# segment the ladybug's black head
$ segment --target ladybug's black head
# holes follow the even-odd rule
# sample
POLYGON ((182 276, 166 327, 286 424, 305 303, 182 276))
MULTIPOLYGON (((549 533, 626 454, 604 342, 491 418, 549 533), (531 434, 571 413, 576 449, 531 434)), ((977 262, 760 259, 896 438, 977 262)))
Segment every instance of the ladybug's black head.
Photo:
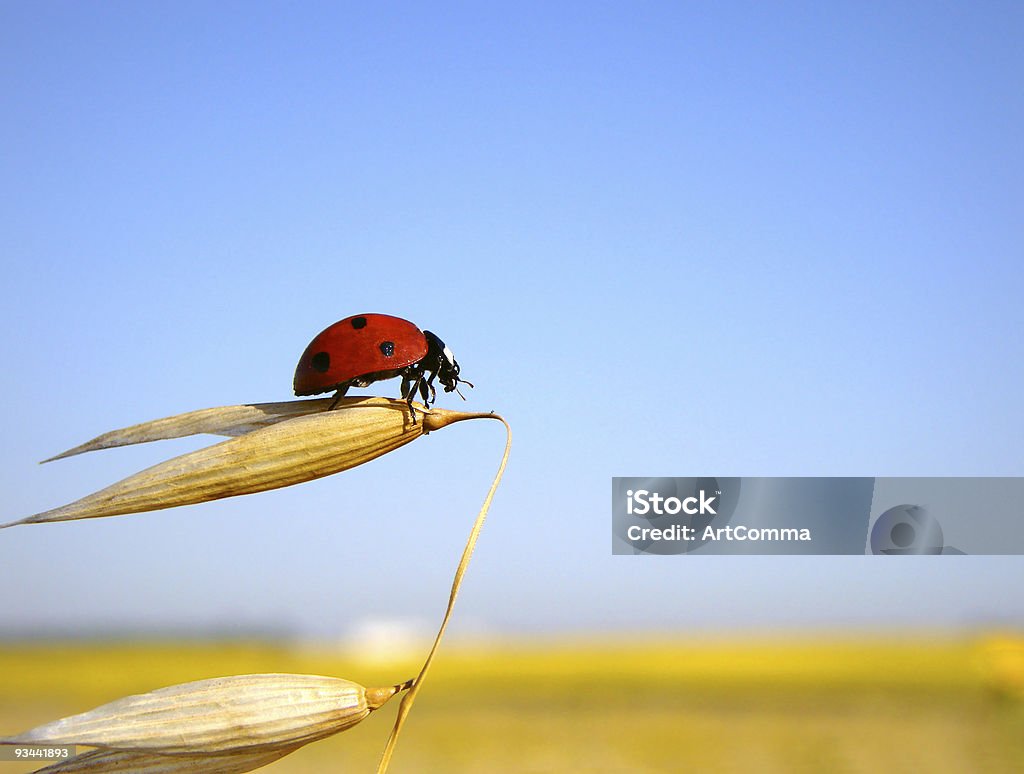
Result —
POLYGON ((460 368, 452 352, 439 337, 429 331, 423 331, 428 343, 428 352, 424 360, 426 370, 433 371, 444 388, 446 392, 458 391, 457 384, 462 383, 467 384, 472 387, 473 385, 459 377, 460 368))

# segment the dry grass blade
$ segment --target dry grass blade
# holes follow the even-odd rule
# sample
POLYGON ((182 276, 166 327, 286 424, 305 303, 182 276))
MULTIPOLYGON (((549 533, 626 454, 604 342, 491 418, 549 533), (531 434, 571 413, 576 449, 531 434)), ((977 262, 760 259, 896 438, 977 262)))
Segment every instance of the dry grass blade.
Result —
POLYGON ((209 679, 187 683, 119 699, 84 713, 60 719, 15 736, 0 739, 0 744, 79 745, 135 752, 191 755, 292 748, 329 736, 357 724, 407 685, 368 690, 349 680, 311 675, 277 674, 258 674, 209 679))
POLYGON ((386 774, 401 730, 429 670, 450 620, 461 584, 492 501, 502 477, 510 455, 512 439, 511 429, 507 421, 499 415, 490 415, 503 423, 507 433, 505 449, 495 477, 475 520, 455 573, 448 603, 440 626, 432 646, 419 673, 401 702, 392 731, 378 766, 377 774, 386 774))
MULTIPOLYGON (((225 435, 235 437, 281 421, 326 410, 332 404, 332 398, 232 406, 203 409, 143 423, 105 433, 89 441, 43 461, 48 462, 92 451, 201 434, 225 435)), ((361 398, 348 398, 339 401, 339 405, 355 405, 371 399, 361 398)))
POLYGON ((405 401, 380 398, 365 398, 332 410, 285 419, 223 442, 163 462, 72 503, 0 526, 85 519, 164 509, 289 486, 355 467, 396 449, 429 432, 466 419, 495 417, 491 414, 475 414, 436 409, 426 410, 414 403, 422 418, 414 424, 411 411, 405 401))
POLYGON ((287 747, 261 750, 253 752, 238 752, 217 754, 171 755, 100 749, 89 751, 39 770, 34 774, 96 774, 114 772, 130 772, 134 774, 179 774, 199 772, 206 774, 241 774, 263 767, 295 751, 299 747, 287 747))

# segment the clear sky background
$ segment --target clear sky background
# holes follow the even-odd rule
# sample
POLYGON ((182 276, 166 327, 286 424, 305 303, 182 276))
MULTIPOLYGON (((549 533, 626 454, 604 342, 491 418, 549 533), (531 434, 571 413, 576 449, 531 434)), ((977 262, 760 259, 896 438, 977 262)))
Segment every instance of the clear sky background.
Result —
MULTIPOLYGON (((511 462, 469 573, 454 625, 466 632, 693 631, 784 627, 952 627, 1024 622, 1024 558, 820 558, 612 557, 609 484, 613 475, 1024 475, 1024 147, 1024 11, 1019 3, 535 3, 486 4, 91 3, 0 4, 0 243, 4 288, 0 317, 4 426, 0 457, 3 522, 62 504, 209 439, 189 439, 91 454, 42 466, 36 462, 112 428, 202 407, 290 399, 293 367, 309 339, 332 321, 363 311, 396 313, 440 334, 472 383, 466 408, 504 413, 516 432, 511 462)), ((152 514, 17 528, 0 533, 0 633, 47 628, 277 628, 328 636, 376 618, 437 622, 463 541, 501 455, 501 425, 479 421, 447 429, 360 469, 286 490, 152 514)), ((397 396, 397 381, 376 386, 397 396)))

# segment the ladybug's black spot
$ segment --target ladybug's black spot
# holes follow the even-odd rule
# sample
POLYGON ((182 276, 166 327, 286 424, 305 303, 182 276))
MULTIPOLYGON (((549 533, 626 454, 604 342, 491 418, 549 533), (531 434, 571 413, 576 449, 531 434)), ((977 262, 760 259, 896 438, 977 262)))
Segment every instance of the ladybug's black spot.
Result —
POLYGON ((354 329, 361 329, 366 326, 367 322, 366 318, 362 316, 357 316, 359 317, 355 317, 351 320, 351 324, 354 329))
POLYGON ((383 341, 379 346, 380 350, 385 357, 392 357, 394 354, 394 343, 390 341, 383 341))
POLYGON ((321 373, 325 373, 329 369, 330 363, 330 354, 324 351, 316 353, 312 358, 311 363, 313 369, 321 373))

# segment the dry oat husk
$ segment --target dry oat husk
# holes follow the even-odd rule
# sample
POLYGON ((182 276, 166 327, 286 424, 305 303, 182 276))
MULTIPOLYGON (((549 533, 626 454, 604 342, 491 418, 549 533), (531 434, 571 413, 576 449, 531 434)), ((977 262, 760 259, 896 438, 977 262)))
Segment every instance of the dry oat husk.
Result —
POLYGON ((205 432, 232 435, 243 432, 235 438, 160 463, 72 503, 5 524, 0 529, 17 525, 94 518, 164 509, 289 486, 336 473, 366 463, 428 433, 466 419, 498 417, 492 414, 458 412, 412 404, 412 408, 404 401, 377 397, 341 399, 337 408, 328 411, 329 400, 224 407, 188 413, 108 433, 56 457, 64 457, 96 449, 205 432), (419 417, 413 421, 413 409, 419 417))
POLYGON ((126 752, 166 755, 215 755, 291 749, 353 727, 409 684, 370 689, 346 679, 312 675, 284 674, 254 674, 208 679, 163 688, 147 693, 125 697, 80 714, 66 717, 0 740, 1 745, 79 745, 126 752))

